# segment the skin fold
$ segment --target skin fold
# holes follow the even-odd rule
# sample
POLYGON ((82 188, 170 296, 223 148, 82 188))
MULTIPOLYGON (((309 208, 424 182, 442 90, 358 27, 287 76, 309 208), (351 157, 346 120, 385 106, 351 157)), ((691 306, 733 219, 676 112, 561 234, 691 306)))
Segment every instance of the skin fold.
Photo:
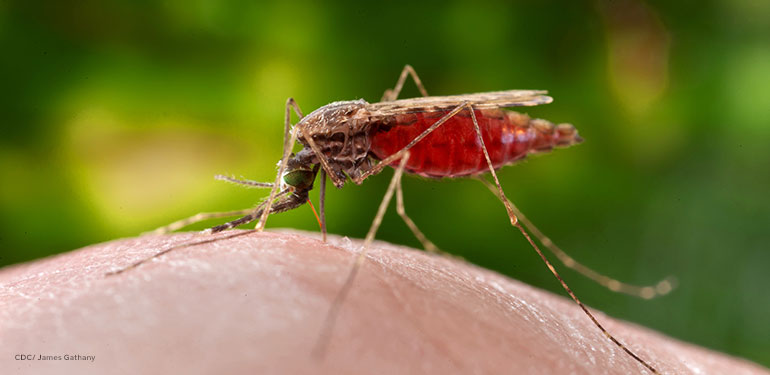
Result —
MULTIPOLYGON (((213 235, 189 233, 123 239, 91 246, 61 255, 0 270, 0 365, 3 374, 211 374, 641 374, 650 373, 606 339, 573 302, 458 260, 375 241, 343 306, 321 359, 312 355, 329 307, 345 279, 361 242, 333 236, 323 244, 316 234, 293 232, 250 233, 231 238, 237 230, 213 235), (220 241, 178 248, 136 268, 111 276, 104 275, 173 246, 214 238, 223 237, 220 241), (16 360, 17 354, 94 356, 95 360, 16 360)), ((767 370, 749 362, 671 339, 655 332, 596 313, 611 333, 664 374, 770 374, 767 370)))

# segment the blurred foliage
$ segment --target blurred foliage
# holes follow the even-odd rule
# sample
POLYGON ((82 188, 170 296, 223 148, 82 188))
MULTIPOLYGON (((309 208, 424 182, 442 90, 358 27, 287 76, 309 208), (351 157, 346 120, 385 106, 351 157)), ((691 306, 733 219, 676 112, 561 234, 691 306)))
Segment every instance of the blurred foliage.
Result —
MULTIPOLYGON (((13 264, 120 237, 132 236, 197 212, 236 209, 255 204, 265 193, 213 181, 212 175, 220 173, 272 181, 280 152, 284 101, 292 95, 306 113, 333 100, 364 98, 374 102, 392 85, 405 62, 414 65, 432 95, 520 88, 549 89, 555 104, 527 110, 531 115, 576 125, 587 142, 503 169, 501 180, 510 197, 555 241, 587 265, 632 283, 651 283, 671 273, 679 278, 680 288, 665 298, 647 301, 616 295, 561 267, 564 276, 581 297, 593 307, 682 339, 770 365, 770 271, 770 146, 770 2, 759 0, 684 2, 597 1, 443 2, 397 5, 390 2, 232 1, 203 0, 131 1, 4 1, 0 5, 2 135, 0 142, 0 265, 13 264)), ((405 182, 407 212, 439 247, 484 266, 561 294, 560 287, 518 233, 509 225, 502 207, 477 181, 432 181, 409 177, 405 182)), ((392 172, 388 171, 363 184, 328 193, 328 221, 331 232, 360 238, 366 233, 392 172)), ((391 208, 377 237, 396 243, 420 246, 391 208)), ((317 230, 315 220, 307 207, 271 217, 269 226, 317 230)), ((404 94, 418 94, 410 82, 404 94)))

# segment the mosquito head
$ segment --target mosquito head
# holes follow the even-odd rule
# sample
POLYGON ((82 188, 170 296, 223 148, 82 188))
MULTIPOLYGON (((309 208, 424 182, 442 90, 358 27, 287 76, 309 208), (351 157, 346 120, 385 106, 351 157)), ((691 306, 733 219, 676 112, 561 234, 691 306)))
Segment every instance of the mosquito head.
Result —
POLYGON ((316 171, 302 167, 288 170, 283 174, 283 184, 289 186, 294 187, 298 191, 304 191, 312 189, 313 182, 315 179, 316 171))

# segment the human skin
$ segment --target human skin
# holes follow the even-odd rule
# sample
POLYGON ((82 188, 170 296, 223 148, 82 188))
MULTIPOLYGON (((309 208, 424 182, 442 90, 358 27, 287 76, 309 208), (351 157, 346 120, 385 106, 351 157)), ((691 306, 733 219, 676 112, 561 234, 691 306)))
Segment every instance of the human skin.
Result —
MULTIPOLYGON (((322 358, 313 355, 329 306, 345 280, 361 243, 333 236, 324 244, 317 235, 295 232, 229 232, 213 235, 190 233, 124 239, 96 245, 46 259, 0 270, 0 373, 43 374, 364 374, 641 374, 649 372, 605 337, 573 302, 458 260, 375 241, 341 309, 322 358), (206 243, 178 248, 126 272, 105 275, 173 246, 202 241, 206 243), (19 360, 14 357, 21 355, 95 355, 95 360, 19 360)), ((662 373, 670 374, 770 374, 756 364, 671 339, 661 334, 594 312, 608 330, 662 373)))

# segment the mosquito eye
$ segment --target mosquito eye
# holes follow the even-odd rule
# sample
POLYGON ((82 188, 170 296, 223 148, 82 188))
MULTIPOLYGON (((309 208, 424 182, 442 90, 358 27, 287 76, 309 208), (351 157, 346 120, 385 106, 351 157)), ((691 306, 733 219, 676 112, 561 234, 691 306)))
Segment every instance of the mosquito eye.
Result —
POLYGON ((312 171, 308 170, 300 169, 296 169, 288 172, 284 174, 283 179, 286 184, 300 190, 305 190, 311 187, 314 179, 314 175, 312 171))

